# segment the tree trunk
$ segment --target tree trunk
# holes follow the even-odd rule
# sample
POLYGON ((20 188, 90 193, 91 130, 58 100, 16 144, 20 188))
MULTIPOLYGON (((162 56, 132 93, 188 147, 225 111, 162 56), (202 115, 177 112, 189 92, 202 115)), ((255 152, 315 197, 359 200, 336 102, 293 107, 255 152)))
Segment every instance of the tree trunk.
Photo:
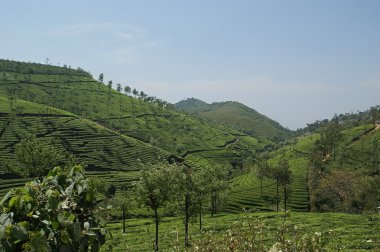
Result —
POLYGON ((288 186, 284 185, 284 208, 286 213, 287 209, 287 188, 286 187, 288 186))
POLYGON ((189 200, 189 196, 190 195, 186 194, 185 199, 185 243, 185 247, 188 247, 189 245, 188 228, 189 230, 189 207, 190 203, 189 200))
POLYGON ((211 217, 215 216, 214 215, 214 198, 211 194, 211 217))
POLYGON ((159 229, 158 231, 159 227, 159 222, 157 209, 154 209, 155 219, 155 238, 154 251, 158 251, 158 239, 159 239, 158 235, 159 229))
POLYGON ((278 213, 279 210, 279 182, 277 178, 276 181, 276 190, 277 194, 276 203, 276 209, 278 213))
POLYGON ((199 228, 201 232, 202 230, 202 204, 200 201, 199 212, 200 210, 199 215, 199 228))
POLYGON ((123 219, 123 233, 126 233, 126 224, 125 226, 126 222, 126 212, 125 208, 122 209, 122 213, 123 217, 122 215, 123 219))

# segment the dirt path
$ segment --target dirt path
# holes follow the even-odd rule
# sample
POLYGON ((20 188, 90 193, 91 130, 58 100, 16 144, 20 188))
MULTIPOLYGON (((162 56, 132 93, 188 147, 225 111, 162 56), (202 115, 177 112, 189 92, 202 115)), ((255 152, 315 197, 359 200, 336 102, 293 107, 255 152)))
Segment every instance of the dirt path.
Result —
POLYGON ((181 158, 185 159, 188 155, 201 152, 210 151, 215 151, 222 150, 234 144, 238 143, 240 139, 239 138, 235 138, 232 140, 228 141, 222 146, 216 146, 219 148, 211 149, 199 149, 186 151, 181 157, 181 158))

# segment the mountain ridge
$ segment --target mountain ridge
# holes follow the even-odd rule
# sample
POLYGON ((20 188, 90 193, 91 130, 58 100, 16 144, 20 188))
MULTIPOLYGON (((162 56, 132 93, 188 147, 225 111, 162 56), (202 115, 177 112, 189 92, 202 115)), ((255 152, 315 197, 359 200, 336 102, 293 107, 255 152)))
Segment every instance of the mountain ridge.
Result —
POLYGON ((195 98, 188 98, 175 103, 174 106, 178 109, 199 116, 200 118, 209 120, 230 127, 254 137, 266 137, 273 141, 278 142, 284 141, 286 139, 290 136, 291 131, 274 120, 239 102, 235 101, 214 102, 210 104, 195 98))

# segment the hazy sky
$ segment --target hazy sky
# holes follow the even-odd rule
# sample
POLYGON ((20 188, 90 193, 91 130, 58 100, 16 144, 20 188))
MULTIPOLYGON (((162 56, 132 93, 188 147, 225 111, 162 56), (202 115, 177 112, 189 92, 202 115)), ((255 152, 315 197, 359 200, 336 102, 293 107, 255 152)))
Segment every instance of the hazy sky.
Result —
POLYGON ((334 113, 343 113, 365 109, 380 103, 380 1, 350 0, 257 1, 251 0, 140 0, 133 1, 93 0, 0 0, 0 58, 39 62, 44 62, 47 57, 52 64, 79 66, 91 72, 95 78, 103 72, 106 81, 112 79, 114 83, 119 82, 173 103, 188 97, 195 97, 208 102, 232 100, 241 102, 294 130, 316 120, 333 117, 334 113))

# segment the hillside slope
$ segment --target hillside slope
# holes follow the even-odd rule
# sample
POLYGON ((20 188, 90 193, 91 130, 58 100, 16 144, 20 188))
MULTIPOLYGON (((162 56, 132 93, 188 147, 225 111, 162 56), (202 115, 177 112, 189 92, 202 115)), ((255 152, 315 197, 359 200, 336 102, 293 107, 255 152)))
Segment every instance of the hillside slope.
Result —
POLYGON ((175 104, 175 107, 180 110, 195 114, 203 118, 235 129, 257 138, 264 137, 277 142, 281 141, 289 137, 290 131, 281 126, 279 123, 259 113, 255 110, 244 105, 238 102, 231 102, 231 101, 208 104, 200 100, 193 98, 188 98, 190 99, 183 100, 175 104))
MULTIPOLYGON (((335 144, 335 154, 331 154, 317 157, 319 163, 323 168, 322 170, 311 163, 310 158, 315 157, 316 144, 321 140, 321 133, 312 134, 301 136, 295 139, 289 144, 269 154, 268 163, 272 165, 277 165, 279 159, 283 157, 289 162, 293 175, 293 180, 291 192, 288 205, 291 210, 297 211, 319 210, 323 209, 322 201, 334 196, 337 192, 335 190, 344 195, 349 195, 352 184, 348 184, 344 179, 349 179, 353 175, 356 181, 364 180, 364 184, 354 193, 360 193, 359 191, 371 190, 372 195, 367 195, 364 197, 371 197, 370 205, 376 205, 380 204, 380 176, 380 126, 372 124, 366 124, 360 126, 348 128, 341 131, 341 137, 335 144), (334 181, 334 172, 338 172, 343 177, 334 181), (325 188, 327 183, 336 183, 333 188, 325 188), (320 209, 312 207, 317 204, 320 209)), ((231 183, 231 189, 228 195, 225 211, 230 212, 240 212, 244 209, 271 210, 275 209, 275 180, 266 177, 263 182, 263 195, 261 198, 260 187, 260 181, 252 169, 252 172, 235 178, 231 183)), ((335 209, 331 208, 335 211, 346 211, 343 209, 335 209)))
MULTIPOLYGON (((115 134, 132 138, 154 149, 154 146, 166 152, 170 155, 182 158, 197 168, 209 165, 240 167, 245 158, 254 155, 256 151, 263 150, 265 143, 247 135, 232 129, 207 123, 203 121, 167 108, 164 103, 156 103, 140 97, 133 97, 119 92, 95 80, 87 72, 42 65, 16 62, 0 61, 0 94, 4 105, 0 107, 0 111, 7 117, 17 118, 29 113, 32 106, 20 106, 25 100, 38 107, 33 113, 37 115, 44 114, 54 114, 56 109, 74 115, 79 120, 109 130, 115 134)), ((77 130, 76 126, 70 126, 73 130, 70 134, 84 145, 92 135, 81 136, 81 131, 77 130)), ((136 159, 148 152, 141 147, 135 149, 136 159)), ((9 123, 5 122, 0 128, 0 132, 8 129, 9 123)), ((114 141, 98 143, 118 146, 114 141)), ((87 151, 94 152, 83 147, 84 156, 88 156, 87 151)), ((109 150, 109 155, 116 155, 114 150, 109 150)), ((56 137, 61 139, 61 132, 57 132, 56 137)), ((63 124, 63 122, 48 122, 52 124, 63 124)), ((36 122, 29 122, 31 126, 35 127, 36 122)), ((39 126, 47 130, 45 125, 39 126)), ((105 162, 102 166, 108 166, 105 162)))
POLYGON ((16 100, 14 105, 22 109, 24 113, 16 114, 10 113, 8 100, 0 95, 0 107, 2 112, 0 114, 0 194, 3 194, 10 187, 24 183, 23 179, 11 179, 14 175, 7 173, 6 166, 12 166, 14 163, 14 154, 15 146, 25 134, 30 134, 34 135, 44 142, 53 146, 58 150, 67 151, 75 155, 79 161, 87 164, 87 172, 92 175, 107 178, 107 182, 112 182, 119 186, 133 180, 138 179, 139 162, 148 163, 156 162, 161 159, 168 159, 171 154, 163 150, 140 141, 120 134, 88 120, 82 119, 75 115, 61 110, 33 103, 20 100, 16 100))

